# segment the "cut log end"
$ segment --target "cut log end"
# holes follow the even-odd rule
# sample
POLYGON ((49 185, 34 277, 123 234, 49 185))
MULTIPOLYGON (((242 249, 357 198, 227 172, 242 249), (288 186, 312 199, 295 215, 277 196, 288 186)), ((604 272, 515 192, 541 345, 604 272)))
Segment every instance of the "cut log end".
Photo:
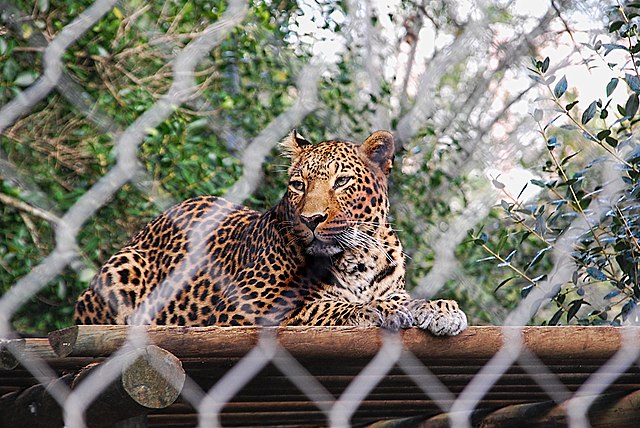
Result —
POLYGON ((73 351, 75 347, 79 332, 78 325, 63 329, 51 332, 48 335, 50 346, 59 357, 65 357, 70 355, 73 351))
POLYGON ((186 376, 180 360, 172 354, 165 350, 154 345, 148 345, 142 355, 123 371, 122 378, 122 385, 124 389, 133 400, 142 406, 153 409, 165 408, 173 403, 179 396, 185 381, 186 376))
POLYGON ((19 362, 16 356, 16 353, 20 353, 24 351, 25 347, 24 339, 11 339, 7 340, 3 339, 0 339, 0 369, 5 370, 12 370, 18 366, 19 362))

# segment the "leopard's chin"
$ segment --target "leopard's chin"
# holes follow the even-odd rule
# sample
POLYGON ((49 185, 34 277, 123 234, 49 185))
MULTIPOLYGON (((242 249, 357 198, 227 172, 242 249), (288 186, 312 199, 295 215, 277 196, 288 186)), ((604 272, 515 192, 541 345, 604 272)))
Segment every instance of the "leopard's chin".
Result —
POLYGON ((308 246, 306 247, 305 252, 309 255, 313 256, 330 257, 335 256, 343 252, 345 250, 337 245, 314 238, 308 246))

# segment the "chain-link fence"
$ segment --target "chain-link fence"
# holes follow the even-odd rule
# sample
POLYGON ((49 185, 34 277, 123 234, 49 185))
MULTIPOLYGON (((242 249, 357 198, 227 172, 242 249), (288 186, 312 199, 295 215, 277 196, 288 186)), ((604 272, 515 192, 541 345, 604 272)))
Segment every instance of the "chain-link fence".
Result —
MULTIPOLYGON (((414 383, 439 412, 446 413, 451 427, 471 426, 478 409, 487 407, 482 402, 505 374, 517 364, 539 385, 544 397, 529 401, 548 401, 563 405, 571 427, 588 427, 588 411, 595 400, 636 364, 640 352, 635 334, 626 334, 618 351, 582 384, 570 386, 529 348, 522 329, 572 275, 575 270, 571 253, 574 245, 589 228, 589 218, 581 217, 554 245, 554 271, 538 283, 519 304, 505 316, 501 343, 494 354, 463 387, 453 393, 420 359, 407 350, 407 342, 392 334, 383 334, 380 348, 338 395, 281 345, 273 330, 265 329, 255 347, 221 375, 218 382, 206 389, 188 376, 184 385, 173 378, 167 378, 181 393, 181 400, 197 411, 199 426, 220 426, 223 408, 269 364, 282 374, 320 411, 324 419, 310 423, 337 427, 349 426, 362 404, 379 383, 392 373, 400 372, 414 383)), ((33 112, 40 101, 56 91, 74 105, 77 112, 99 128, 116 136, 113 146, 116 160, 108 170, 59 217, 26 205, 17 207, 30 210, 55 226, 55 248, 36 266, 9 289, 0 300, 0 337, 11 338, 15 336, 12 318, 23 305, 79 258, 78 234, 84 224, 127 183, 144 181, 144 173, 138 160, 139 148, 146 138, 179 107, 192 102, 198 94, 195 70, 204 57, 234 30, 241 27, 250 6, 242 0, 230 1, 219 18, 200 31, 190 34, 184 47, 173 49, 168 57, 172 75, 170 87, 126 128, 120 129, 117 120, 98 111, 80 95, 82 90, 65 69, 63 58, 67 50, 120 3, 113 0, 98 0, 80 13, 42 46, 43 73, 0 109, 0 133, 4 133, 20 118, 33 112)), ((113 381, 145 351, 145 346, 153 342, 144 330, 136 329, 126 337, 126 345, 107 357, 100 370, 92 371, 73 387, 60 380, 60 370, 47 365, 46 360, 11 345, 8 350, 38 383, 48 386, 47 391, 64 410, 64 424, 70 427, 85 426, 85 412, 113 381)), ((241 157, 242 175, 224 195, 228 199, 241 203, 254 192, 261 179, 261 165, 277 142, 319 106, 318 83, 330 65, 326 57, 316 56, 298 72, 296 101, 262 128, 245 148, 241 157)), ((442 52, 437 66, 440 73, 446 72, 473 49, 475 41, 484 38, 485 23, 479 18, 465 26, 459 43, 466 48, 442 52)), ((402 142, 414 137, 423 118, 437 113, 431 97, 423 96, 397 124, 397 137, 402 142)), ((5 1, 2 12, 4 25, 20 27, 25 12, 5 1)), ((417 84, 418 93, 427 93, 437 86, 441 76, 432 74, 417 84)), ((614 179, 601 190, 600 199, 611 201, 619 190, 614 179)), ((351 25, 362 25, 364 37, 370 37, 365 15, 355 13, 351 25)), ((611 206, 602 203, 589 214, 593 218, 604 217, 611 206)), ((491 197, 484 196, 469 205, 473 210, 491 205, 491 197)), ((492 163, 491 153, 482 153, 468 162, 492 163)), ((552 19, 552 11, 541 18, 531 37, 552 19)), ((382 111, 377 111, 374 120, 382 127, 390 124, 382 111)), ((374 71, 362 77, 374 86, 380 83, 374 71)), ((422 294, 438 291, 428 287, 433 281, 427 280, 418 290, 422 294)), ((459 230, 474 225, 461 221, 461 225, 451 225, 459 230)), ((354 11, 370 7, 351 4, 354 11)), ((505 55, 505 64, 515 54, 505 55)), ((455 251, 447 246, 443 253, 455 251)), ((446 234, 437 237, 446 241, 446 234)), ((463 284, 472 285, 463 277, 463 284)))

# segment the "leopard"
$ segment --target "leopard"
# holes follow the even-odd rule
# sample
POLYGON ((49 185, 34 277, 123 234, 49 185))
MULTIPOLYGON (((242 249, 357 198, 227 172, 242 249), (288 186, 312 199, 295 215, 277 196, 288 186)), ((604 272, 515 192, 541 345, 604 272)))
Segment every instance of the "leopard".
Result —
POLYGON ((411 298, 405 286, 405 252, 389 219, 390 201, 388 196, 389 178, 396 147, 392 133, 384 130, 374 132, 360 143, 337 138, 313 144, 294 129, 280 144, 288 160, 288 184, 281 199, 270 209, 260 212, 214 196, 199 196, 177 204, 153 219, 103 265, 76 301, 75 324, 96 324, 204 326, 333 326, 380 327, 394 331, 416 326, 437 336, 455 336, 467 327, 467 317, 455 300, 431 300, 411 298))

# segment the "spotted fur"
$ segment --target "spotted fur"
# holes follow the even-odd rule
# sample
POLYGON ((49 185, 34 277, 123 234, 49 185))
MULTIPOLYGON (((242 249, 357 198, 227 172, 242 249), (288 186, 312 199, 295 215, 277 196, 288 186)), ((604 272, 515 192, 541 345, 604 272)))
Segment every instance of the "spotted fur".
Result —
POLYGON ((375 132, 359 145, 348 141, 334 140, 313 145, 294 131, 282 146, 291 158, 288 189, 279 203, 263 214, 215 197, 203 196, 180 203, 154 219, 103 266, 76 303, 76 322, 82 324, 136 324, 201 326, 266 325, 328 325, 381 326, 393 329, 417 326, 438 335, 454 335, 466 328, 466 317, 454 301, 411 300, 404 288, 405 265, 401 243, 388 222, 387 176, 391 168, 394 151, 393 137, 386 131, 375 132))

